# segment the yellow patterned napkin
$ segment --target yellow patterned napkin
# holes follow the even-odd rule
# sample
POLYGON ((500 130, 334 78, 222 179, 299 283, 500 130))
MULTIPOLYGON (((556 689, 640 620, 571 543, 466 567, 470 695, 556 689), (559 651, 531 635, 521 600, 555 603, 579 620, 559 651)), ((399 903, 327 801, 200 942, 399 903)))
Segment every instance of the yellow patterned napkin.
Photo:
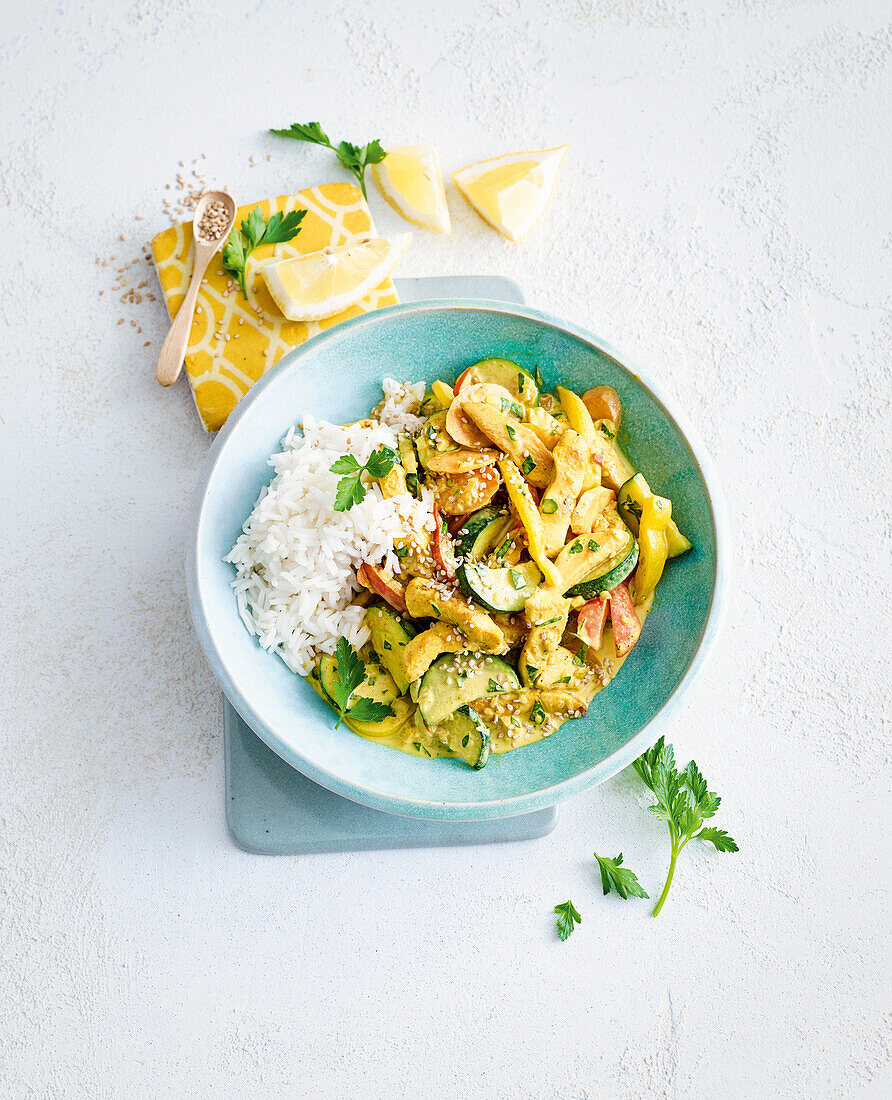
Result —
MULTIPOLYGON (((217 431, 248 389, 289 350, 345 319, 399 301, 390 278, 357 305, 337 315, 318 322, 291 322, 282 316, 257 273, 257 263, 272 258, 286 258, 344 244, 358 236, 376 233, 368 207, 357 187, 347 183, 332 183, 238 208, 237 225, 259 204, 265 218, 278 211, 308 210, 298 235, 289 243, 261 246, 251 256, 248 266, 248 302, 242 297, 238 284, 222 271, 219 255, 210 264, 199 297, 184 365, 200 417, 208 431, 217 431)), ((191 221, 164 231, 152 239, 152 256, 170 315, 173 319, 186 293, 193 266, 191 221)))

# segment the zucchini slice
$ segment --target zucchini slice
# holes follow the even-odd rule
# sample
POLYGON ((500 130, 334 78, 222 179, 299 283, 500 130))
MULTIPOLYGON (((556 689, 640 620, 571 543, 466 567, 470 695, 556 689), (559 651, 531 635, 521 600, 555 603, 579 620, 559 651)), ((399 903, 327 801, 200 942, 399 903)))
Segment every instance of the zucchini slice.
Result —
POLYGON ((529 408, 537 405, 539 398, 539 391, 533 375, 513 361, 502 359, 486 359, 471 366, 462 377, 461 388, 481 382, 494 383, 504 387, 523 404, 529 408))
POLYGON ((371 645, 380 663, 391 676, 400 694, 405 694, 409 686, 405 673, 403 651, 414 636, 414 631, 406 621, 395 611, 385 605, 376 605, 366 610, 365 625, 369 628, 371 645))
MULTIPOLYGON (((406 699, 401 697, 388 702, 394 713, 378 722, 360 722, 347 715, 342 721, 354 732, 364 737, 379 738, 390 737, 399 732, 407 723, 413 712, 412 704, 406 699)), ((312 670, 308 679, 314 690, 330 705, 337 710, 332 698, 324 688, 321 681, 321 665, 323 660, 334 663, 332 658, 323 657, 318 667, 312 670)), ((329 689, 332 685, 332 669, 328 666, 327 671, 329 689)), ((363 693, 359 691, 353 697, 363 693)))
MULTIPOLYGON (((620 515, 637 537, 642 506, 645 500, 654 495, 642 473, 636 473, 621 486, 617 498, 617 505, 620 515)), ((692 549, 692 544, 681 532, 674 520, 670 520, 666 533, 669 558, 677 557, 692 549)))
POLYGON ((503 509, 488 506, 470 516, 456 534, 456 552, 466 560, 478 561, 483 559, 494 547, 498 541, 502 530, 511 519, 503 509))
POLYGON ((398 448, 402 465, 406 475, 406 485, 410 493, 417 498, 419 494, 419 465, 414 443, 411 436, 404 434, 398 437, 398 448))
POLYGON ((635 538, 613 507, 605 511, 608 522, 606 527, 599 527, 592 533, 578 536, 565 546, 555 560, 555 566, 561 575, 563 593, 576 593, 576 588, 598 574, 605 566, 610 569, 615 565, 625 560, 635 546, 635 538))
MULTIPOLYGON (((365 660, 365 680, 351 695, 348 701, 348 707, 361 698, 366 698, 392 707, 401 694, 392 678, 384 667, 375 660, 365 660)), ((318 664, 320 684, 327 698, 336 706, 337 663, 333 657, 323 655, 318 664)))
POLYGON ((523 611, 527 600, 541 581, 543 576, 535 562, 530 561, 510 567, 492 568, 472 562, 465 562, 457 569, 457 578, 461 591, 489 611, 510 613, 523 611))
POLYGON ((425 468, 430 459, 437 455, 445 454, 459 449, 459 445, 446 433, 445 424, 447 413, 444 409, 428 417, 425 423, 415 438, 415 445, 420 462, 425 468))
POLYGON ((590 576, 570 589, 567 596, 581 596, 588 600, 612 591, 631 575, 637 565, 639 554, 638 542, 632 537, 630 545, 606 561, 590 576))
POLYGON ((514 669, 501 658, 487 654, 446 654, 437 659, 422 678, 417 701, 418 710, 427 726, 437 725, 452 715, 462 706, 484 696, 520 689, 520 682, 514 669))
POLYGON ((484 767, 490 755, 491 736, 489 727, 479 715, 470 707, 465 705, 457 709, 454 715, 439 726, 438 731, 443 741, 450 750, 476 770, 484 767))

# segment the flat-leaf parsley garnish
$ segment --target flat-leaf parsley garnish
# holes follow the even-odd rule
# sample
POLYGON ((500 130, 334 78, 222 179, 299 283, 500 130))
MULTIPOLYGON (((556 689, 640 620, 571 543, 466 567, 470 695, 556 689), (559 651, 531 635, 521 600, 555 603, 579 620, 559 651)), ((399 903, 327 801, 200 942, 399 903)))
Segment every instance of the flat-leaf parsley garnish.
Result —
POLYGON ((365 178, 365 170, 367 166, 379 163, 388 155, 377 139, 361 146, 345 141, 340 142, 337 146, 333 145, 329 137, 321 128, 318 122, 310 122, 305 124, 293 123, 286 129, 271 129, 271 133, 283 137, 324 146, 332 150, 343 167, 354 175, 358 182, 364 198, 367 198, 365 178))
POLYGON ((557 933, 561 941, 566 941, 574 930, 576 924, 581 924, 582 918, 572 901, 568 900, 567 902, 556 905, 554 911, 558 914, 557 925, 557 933))
POLYGON ((649 896, 640 885, 635 874, 629 869, 621 866, 623 857, 621 852, 615 859, 599 856, 595 851, 594 855, 599 864, 603 891, 606 896, 613 888, 621 898, 635 897, 648 898, 649 896))
POLYGON ((351 697, 366 680, 365 665, 344 637, 340 637, 336 645, 334 658, 337 670, 333 686, 339 717, 336 728, 340 725, 341 721, 346 717, 362 722, 379 722, 395 713, 388 704, 361 697, 351 703, 351 697))
POLYGON ((242 294, 247 300, 246 277, 246 268, 248 257, 253 250, 264 244, 287 243, 300 232, 300 224, 308 211, 304 210, 274 213, 267 222, 263 217, 260 206, 256 206, 242 223, 239 229, 233 228, 223 249, 221 258, 223 268, 238 281, 242 294))
POLYGON ((362 501, 367 493, 361 479, 362 472, 367 472, 369 476, 376 479, 386 477, 398 460, 398 454, 392 449, 383 445, 371 454, 367 462, 363 465, 352 455, 347 454, 340 457, 330 467, 331 472, 343 475, 337 484, 334 511, 346 511, 362 501))
POLYGON ((662 908, 672 882, 678 856, 690 839, 701 839, 712 843, 717 850, 723 852, 738 852, 738 846, 726 831, 710 827, 702 828, 704 820, 713 817, 721 802, 720 797, 707 789, 707 783, 693 760, 681 772, 676 768, 673 748, 661 737, 654 746, 635 761, 633 767, 644 783, 656 795, 656 802, 647 809, 666 823, 670 834, 671 852, 669 868, 665 884, 652 913, 656 917, 662 908))

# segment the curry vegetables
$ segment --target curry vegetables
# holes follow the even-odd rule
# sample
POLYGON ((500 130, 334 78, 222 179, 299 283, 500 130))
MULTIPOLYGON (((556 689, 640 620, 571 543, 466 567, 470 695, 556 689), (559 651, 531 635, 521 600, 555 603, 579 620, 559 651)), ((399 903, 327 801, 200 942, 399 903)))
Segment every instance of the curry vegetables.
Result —
POLYGON ((580 395, 559 385, 553 394, 541 392, 541 379, 511 361, 489 358, 462 372, 453 388, 437 380, 421 405, 422 425, 414 435, 400 434, 397 450, 382 448, 367 467, 385 498, 407 493, 433 496, 434 523, 395 543, 398 570, 391 572, 367 562, 357 572, 370 640, 357 655, 342 638, 334 655, 320 658, 310 681, 355 733, 422 757, 455 756, 480 769, 492 753, 503 753, 552 735, 566 720, 584 716, 593 696, 609 684, 637 640, 667 562, 692 548, 672 518, 672 502, 654 493, 617 444, 622 407, 615 389, 602 385, 580 395))

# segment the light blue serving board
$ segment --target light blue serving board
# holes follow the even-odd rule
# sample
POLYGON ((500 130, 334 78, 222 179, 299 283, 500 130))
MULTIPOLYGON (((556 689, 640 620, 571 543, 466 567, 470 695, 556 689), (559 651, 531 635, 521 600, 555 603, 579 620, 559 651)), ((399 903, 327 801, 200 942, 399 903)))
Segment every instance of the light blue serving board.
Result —
MULTIPOLYGON (((535 839, 549 834, 557 824, 558 807, 552 807, 516 817, 465 822, 406 818, 365 807, 335 794, 309 780, 266 746, 224 697, 223 721, 225 750, 227 822, 236 845, 251 853, 284 855, 397 848, 467 845, 535 839)), ((446 298, 477 298, 523 304, 524 296, 517 283, 503 277, 471 276, 395 279, 401 302, 446 298)))

